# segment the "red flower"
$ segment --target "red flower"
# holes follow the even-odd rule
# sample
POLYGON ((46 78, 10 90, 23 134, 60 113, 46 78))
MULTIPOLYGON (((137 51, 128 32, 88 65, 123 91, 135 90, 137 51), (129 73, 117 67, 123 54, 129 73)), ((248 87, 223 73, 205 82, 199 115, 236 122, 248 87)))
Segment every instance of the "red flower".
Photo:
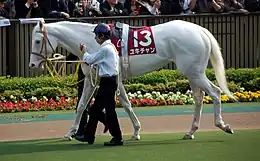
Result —
POLYGON ((41 100, 36 101, 33 103, 29 102, 31 101, 23 102, 22 100, 18 100, 17 103, 13 103, 12 101, 4 102, 0 102, 0 113, 12 112, 31 111, 44 111, 48 110, 48 111, 52 110, 56 110, 73 109, 77 102, 77 99, 66 100, 65 97, 62 97, 58 100, 60 101, 55 102, 53 99, 49 99, 49 101, 41 100))
POLYGON ((183 105, 183 101, 182 100, 178 100, 177 103, 179 105, 183 105))

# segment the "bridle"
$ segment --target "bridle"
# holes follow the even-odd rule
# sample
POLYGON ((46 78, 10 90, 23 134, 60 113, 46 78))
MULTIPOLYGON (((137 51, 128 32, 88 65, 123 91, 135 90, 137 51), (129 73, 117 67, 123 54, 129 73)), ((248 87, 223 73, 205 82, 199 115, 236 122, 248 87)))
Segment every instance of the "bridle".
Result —
MULTIPOLYGON (((41 49, 39 53, 33 52, 31 53, 42 58, 43 60, 39 63, 46 62, 48 61, 47 48, 47 43, 49 44, 52 50, 52 57, 56 56, 55 55, 55 53, 54 55, 55 51, 52 44, 51 43, 47 35, 46 28, 43 24, 42 29, 42 31, 36 31, 36 33, 39 33, 43 34, 42 43, 41 49), (44 55, 40 54, 42 53, 43 49, 45 49, 45 51, 44 55)), ((62 59, 66 56, 62 56, 64 57, 59 59, 62 59)))

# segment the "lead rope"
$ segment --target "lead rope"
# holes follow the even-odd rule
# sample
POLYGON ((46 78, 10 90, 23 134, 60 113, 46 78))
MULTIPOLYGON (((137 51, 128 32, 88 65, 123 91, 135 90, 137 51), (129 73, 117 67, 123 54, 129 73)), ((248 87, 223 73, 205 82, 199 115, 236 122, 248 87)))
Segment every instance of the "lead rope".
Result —
POLYGON ((95 78, 95 83, 94 83, 92 74, 93 74, 92 70, 95 69, 95 66, 91 65, 89 73, 90 75, 90 79, 92 87, 97 87, 98 75, 99 71, 98 68, 99 70, 98 66, 96 67, 95 78))
MULTIPOLYGON (((58 53, 56 53, 52 56, 54 57, 48 58, 47 57, 46 62, 45 66, 46 66, 48 71, 54 79, 54 74, 52 73, 55 73, 55 75, 59 76, 59 72, 56 71, 55 66, 52 62, 56 63, 61 62, 59 63, 73 62, 77 62, 76 70, 74 74, 72 82, 74 82, 75 76, 77 75, 80 65, 80 63, 83 61, 70 61, 62 60, 66 58, 67 57, 63 55, 58 53), (49 65, 51 65, 51 68, 50 67, 49 65), (51 69, 52 68, 52 71, 51 69)), ((85 79, 83 79, 73 84, 68 85, 71 86, 77 84, 82 81, 85 79)), ((65 64, 64 64, 59 68, 65 67, 65 64)), ((60 68, 59 70, 61 70, 60 68)))

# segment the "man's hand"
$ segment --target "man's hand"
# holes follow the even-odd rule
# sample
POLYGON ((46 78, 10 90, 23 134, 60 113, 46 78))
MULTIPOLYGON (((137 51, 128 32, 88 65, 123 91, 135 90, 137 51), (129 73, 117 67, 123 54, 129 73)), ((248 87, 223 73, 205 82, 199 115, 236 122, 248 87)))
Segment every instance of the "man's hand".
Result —
POLYGON ((129 15, 131 16, 135 16, 139 14, 139 12, 138 11, 134 11, 129 15))
POLYGON ((82 42, 80 45, 80 52, 81 50, 84 54, 87 50, 87 48, 86 47, 82 42))
POLYGON ((36 8, 38 7, 38 3, 37 2, 33 2, 33 7, 36 8))
POLYGON ((70 18, 70 15, 68 13, 62 12, 61 11, 61 15, 65 16, 65 18, 70 18))
POLYGON ((158 10, 161 6, 161 1, 160 0, 156 0, 154 3, 154 5, 158 10))

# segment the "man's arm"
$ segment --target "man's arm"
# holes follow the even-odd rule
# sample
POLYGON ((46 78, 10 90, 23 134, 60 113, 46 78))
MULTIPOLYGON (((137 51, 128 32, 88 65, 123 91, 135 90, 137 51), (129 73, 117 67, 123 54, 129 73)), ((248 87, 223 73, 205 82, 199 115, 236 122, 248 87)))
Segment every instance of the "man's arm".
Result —
POLYGON ((106 51, 106 48, 102 47, 98 52, 91 54, 90 54, 87 52, 84 53, 83 60, 87 62, 85 63, 92 64, 97 64, 103 61, 102 59, 106 51))

